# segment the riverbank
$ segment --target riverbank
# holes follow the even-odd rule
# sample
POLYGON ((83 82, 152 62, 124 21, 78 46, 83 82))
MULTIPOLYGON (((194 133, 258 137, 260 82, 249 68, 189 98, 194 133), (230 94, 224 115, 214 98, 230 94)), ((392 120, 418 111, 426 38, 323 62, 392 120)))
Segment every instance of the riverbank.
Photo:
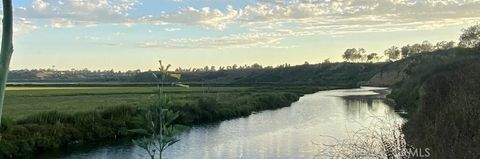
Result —
POLYGON ((479 98, 480 94, 479 90, 480 65, 478 62, 480 59, 480 50, 476 49, 454 49, 447 52, 441 53, 434 53, 422 56, 412 57, 411 61, 403 72, 408 73, 409 77, 392 86, 392 92, 388 97, 395 100, 397 109, 404 109, 408 114, 405 116, 410 120, 404 125, 403 130, 407 143, 413 147, 425 149, 426 148, 430 149, 431 157, 436 158, 478 158, 480 155, 477 151, 480 147, 480 129, 478 123, 480 123, 480 103, 479 98))
MULTIPOLYGON (((147 103, 142 105, 126 105, 102 107, 74 112, 55 110, 26 115, 22 117, 3 121, 1 129, 2 137, 0 141, 0 158, 8 158, 27 157, 32 154, 55 149, 98 141, 132 138, 136 136, 127 130, 139 128, 143 126, 140 120, 150 108, 147 103)), ((180 113, 177 123, 187 125, 219 121, 249 115, 254 112, 285 107, 298 100, 302 95, 322 90, 341 88, 339 87, 308 87, 298 86, 296 87, 267 87, 218 89, 212 88, 208 90, 199 89, 193 92, 182 92, 178 90, 171 90, 168 94, 172 97, 173 105, 171 109, 180 113)), ((94 96, 100 99, 113 95, 129 96, 142 95, 150 96, 153 92, 129 92, 97 90, 89 93, 81 89, 77 90, 49 89, 50 94, 39 93, 39 97, 31 93, 40 90, 27 90, 27 92, 17 92, 18 98, 25 97, 48 98, 49 95, 53 98, 63 98, 78 95, 84 98, 91 97, 89 102, 95 103, 94 96)), ((127 99, 117 98, 118 102, 127 99)), ((10 113, 7 108, 6 114, 10 113)))
POLYGON ((476 158, 480 157, 480 125, 480 64, 477 59, 454 63, 438 68, 435 73, 426 77, 424 82, 414 90, 418 96, 417 103, 417 111, 413 112, 409 120, 404 127, 404 131, 407 142, 415 147, 431 149, 431 158, 476 158))

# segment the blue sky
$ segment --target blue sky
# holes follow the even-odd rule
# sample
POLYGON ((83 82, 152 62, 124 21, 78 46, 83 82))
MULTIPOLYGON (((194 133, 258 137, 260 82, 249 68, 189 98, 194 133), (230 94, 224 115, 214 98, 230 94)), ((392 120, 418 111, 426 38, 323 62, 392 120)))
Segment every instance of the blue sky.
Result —
POLYGON ((133 69, 155 69, 157 60, 161 59, 177 67, 200 67, 208 65, 223 66, 235 64, 250 64, 257 63, 274 66, 285 63, 300 64, 306 62, 317 63, 329 58, 333 61, 341 61, 341 55, 345 49, 363 47, 369 52, 381 53, 387 48, 393 45, 399 46, 428 40, 432 42, 457 40, 462 28, 478 23, 480 19, 480 0, 346 0, 342 1, 328 0, 298 0, 292 1, 278 0, 99 0, 14 0, 15 10, 15 50, 11 65, 12 69, 21 69, 46 68, 67 69, 76 68, 128 70, 133 69))

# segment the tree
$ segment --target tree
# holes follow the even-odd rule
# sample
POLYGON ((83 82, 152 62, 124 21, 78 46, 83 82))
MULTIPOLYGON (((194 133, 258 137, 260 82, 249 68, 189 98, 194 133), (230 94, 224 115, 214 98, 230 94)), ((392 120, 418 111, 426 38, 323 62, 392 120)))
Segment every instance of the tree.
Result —
POLYGON ((366 55, 366 61, 369 62, 378 61, 380 58, 377 53, 369 53, 371 54, 366 55))
POLYGON ((466 29, 462 29, 462 33, 459 39, 460 40, 459 45, 459 46, 464 47, 471 47, 469 48, 476 47, 480 47, 480 24, 476 24, 478 25, 471 26, 466 29))
POLYGON ((434 51, 434 47, 433 44, 432 44, 428 41, 426 40, 422 42, 421 47, 421 52, 430 52, 434 51))
POLYGON ((263 66, 257 63, 253 64, 249 67, 252 69, 262 69, 263 67, 263 66))
POLYGON ((11 57, 13 52, 13 46, 12 42, 13 36, 13 22, 12 5, 12 1, 10 0, 3 0, 3 29, 1 46, 0 59, 0 124, 1 126, 1 122, 5 91, 6 85, 11 57))
POLYGON ((410 54, 410 55, 418 53, 421 53, 422 51, 422 45, 417 43, 418 44, 413 44, 410 48, 411 53, 410 54))
POLYGON ((384 51, 384 53, 388 59, 394 61, 392 60, 396 60, 399 59, 401 52, 399 48, 395 46, 393 46, 384 51))
POLYGON ((405 45, 407 46, 403 46, 401 49, 401 54, 403 58, 405 58, 409 56, 413 53, 410 45, 405 45))
POLYGON ((342 56, 344 60, 345 59, 347 61, 356 62, 354 61, 363 60, 361 59, 365 56, 363 54, 367 53, 366 52, 366 50, 362 48, 357 49, 355 48, 349 48, 351 49, 347 49, 342 56))
MULTIPOLYGON (((182 74, 168 71, 171 65, 164 66, 160 60, 159 62, 160 66, 159 68, 161 75, 159 78, 155 73, 152 73, 157 80, 157 87, 158 91, 157 95, 157 99, 155 103, 148 112, 144 115, 145 128, 141 129, 134 129, 129 131, 143 135, 143 138, 132 140, 134 144, 142 148, 147 152, 151 159, 155 159, 155 155, 158 153, 159 159, 162 159, 163 152, 170 146, 178 142, 177 135, 185 129, 185 127, 181 125, 173 124, 174 120, 178 118, 179 114, 168 109, 168 108, 171 103, 164 94, 164 89, 163 84, 167 76, 173 77, 179 80, 182 74)), ((179 84, 175 84, 182 87, 189 88, 189 85, 179 84)))
POLYGON ((350 48, 352 49, 347 49, 342 56, 342 58, 346 61, 353 61, 355 52, 356 52, 358 51, 354 48, 350 48))
POLYGON ((440 41, 442 42, 437 42, 434 48, 434 49, 439 50, 445 50, 450 49, 455 47, 456 43, 453 41, 440 41))
POLYGON ((365 61, 365 58, 366 60, 364 53, 365 55, 366 51, 364 48, 360 48, 360 50, 359 48, 357 54, 355 54, 355 58, 358 60, 363 61, 361 62, 365 61))

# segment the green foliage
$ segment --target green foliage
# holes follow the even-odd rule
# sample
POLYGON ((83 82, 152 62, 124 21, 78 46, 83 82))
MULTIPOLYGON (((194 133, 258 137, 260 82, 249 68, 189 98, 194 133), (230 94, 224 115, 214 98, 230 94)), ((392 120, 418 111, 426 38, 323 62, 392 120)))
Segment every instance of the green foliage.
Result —
POLYGON ((71 144, 89 142, 107 139, 115 139, 119 137, 132 136, 126 132, 128 129, 132 129, 140 126, 140 124, 135 122, 138 117, 142 114, 137 108, 116 107, 99 111, 71 114, 67 114, 56 112, 48 112, 30 116, 2 128, 3 139, 0 142, 0 158, 25 156, 34 152, 42 151, 46 150, 59 148, 71 144))
POLYGON ((420 92, 419 99, 416 101, 418 106, 415 113, 406 124, 404 128, 407 141, 417 147, 427 147, 431 149, 433 158, 478 158, 480 155, 480 130, 480 106, 480 63, 478 63, 480 57, 455 62, 438 67, 432 74, 424 78, 424 82, 418 90, 420 92))
POLYGON ((478 49, 455 48, 455 49, 444 50, 440 50, 432 53, 424 54, 418 54, 388 65, 387 68, 391 69, 395 68, 399 71, 405 72, 408 76, 407 78, 398 83, 394 85, 391 94, 387 97, 393 98, 396 102, 398 108, 405 108, 411 117, 417 110, 420 97, 420 93, 419 90, 424 82, 432 75, 445 69, 449 67, 449 64, 463 61, 474 58, 478 58, 480 55, 478 49))
POLYGON ((353 62, 358 61, 363 61, 362 58, 363 58, 365 53, 366 53, 366 50, 362 48, 357 49, 355 48, 350 48, 352 49, 347 49, 342 56, 343 59, 345 59, 345 61, 349 61, 353 62))
POLYGON ((167 99, 165 102, 161 101, 157 101, 144 116, 143 121, 144 121, 143 128, 136 129, 130 130, 143 136, 142 138, 133 140, 134 144, 144 149, 152 159, 155 158, 157 152, 160 158, 162 158, 162 154, 165 149, 177 142, 178 142, 177 135, 181 132, 185 130, 185 127, 174 123, 175 119, 177 119, 179 115, 177 112, 170 111, 169 109, 165 109, 169 103, 167 99))
POLYGON ((395 46, 393 46, 384 51, 385 56, 390 60, 396 60, 400 58, 401 50, 397 47, 395 46))
POLYGON ((462 30, 463 32, 460 37, 459 39, 460 41, 459 45, 463 47, 468 47, 472 48, 475 47, 480 48, 480 24, 479 24, 472 26, 462 30))

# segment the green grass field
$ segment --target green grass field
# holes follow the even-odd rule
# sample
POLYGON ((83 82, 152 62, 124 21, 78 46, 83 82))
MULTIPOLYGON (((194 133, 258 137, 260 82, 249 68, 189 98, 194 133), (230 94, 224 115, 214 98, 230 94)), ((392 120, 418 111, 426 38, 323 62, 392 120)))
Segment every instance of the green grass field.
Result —
MULTIPOLYGON (((7 90, 4 111, 4 116, 14 120, 23 118, 27 116, 41 112, 52 111, 71 113, 94 110, 98 108, 105 108, 115 106, 138 106, 147 105, 153 100, 156 88, 152 87, 8 87, 7 90)), ((171 87, 165 87, 164 91, 176 102, 187 102, 195 97, 205 95, 224 96, 244 92, 250 89, 249 87, 193 87, 189 88, 171 87)))

